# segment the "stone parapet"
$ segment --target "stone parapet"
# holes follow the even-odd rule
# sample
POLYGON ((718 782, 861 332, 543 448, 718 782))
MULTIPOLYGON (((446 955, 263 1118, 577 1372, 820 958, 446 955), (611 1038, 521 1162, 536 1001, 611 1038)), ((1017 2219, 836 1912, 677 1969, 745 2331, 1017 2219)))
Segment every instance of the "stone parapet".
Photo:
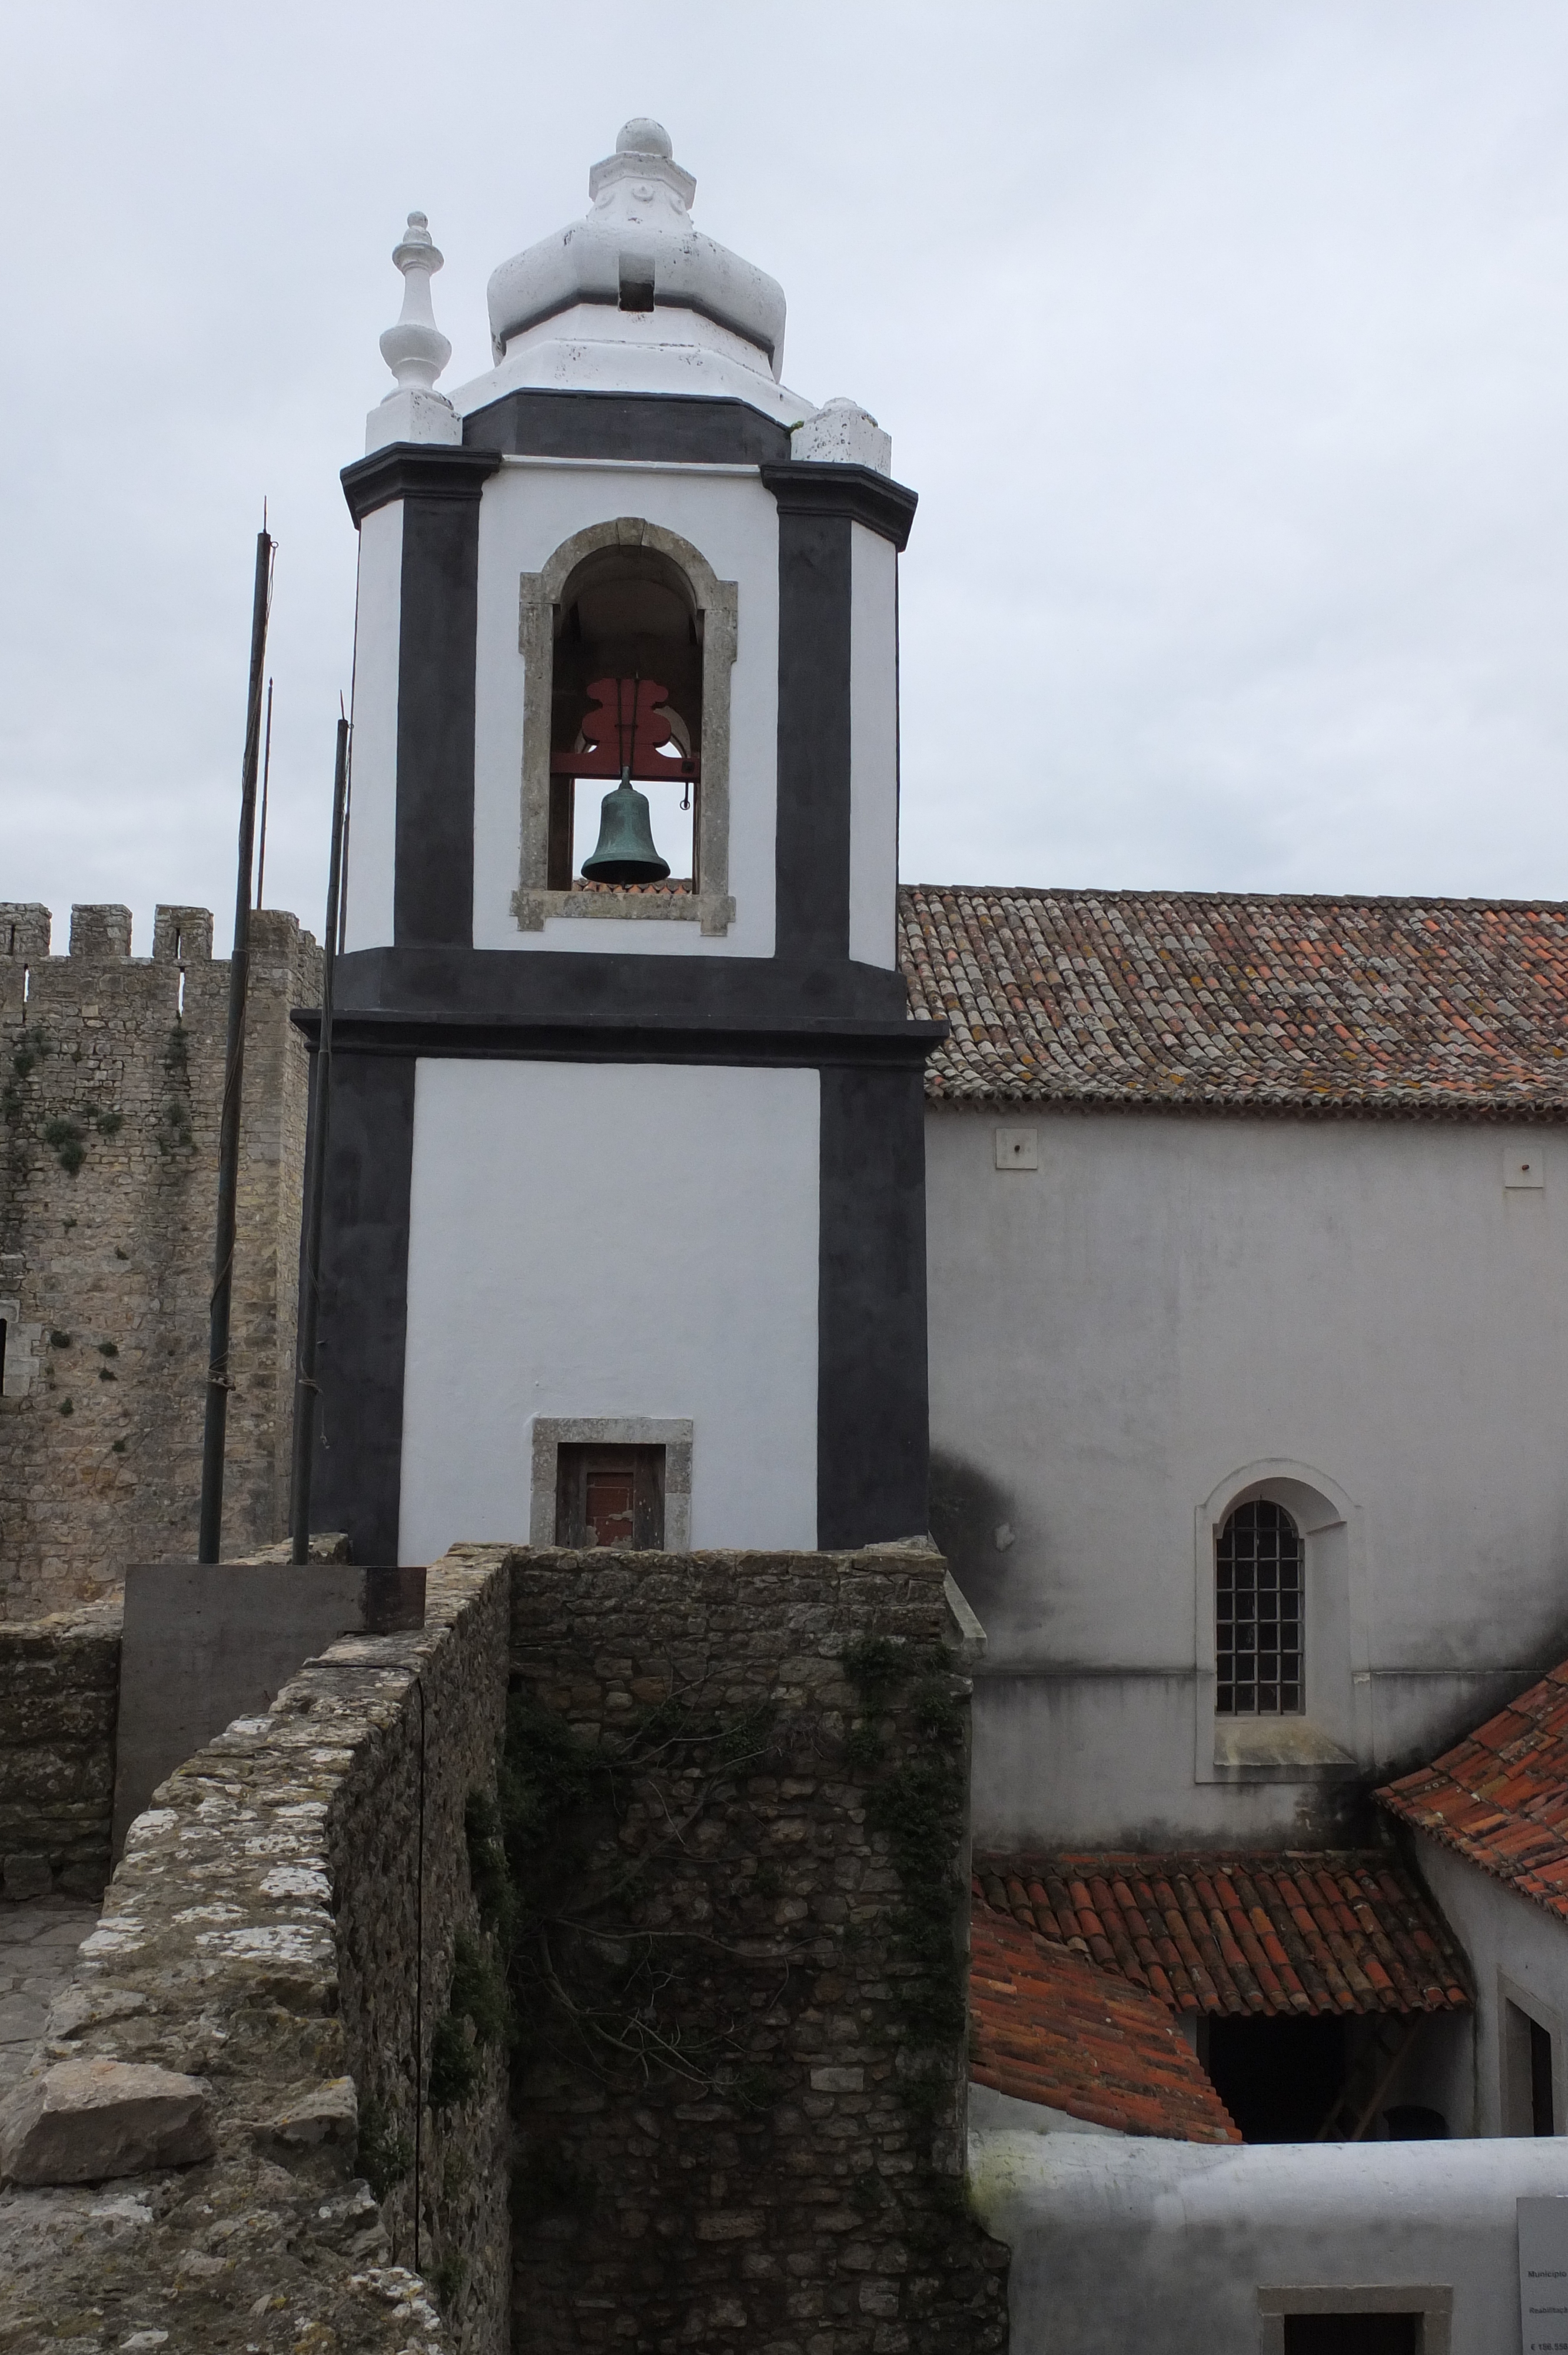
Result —
POLYGON ((113 1780, 113 1744, 120 1660, 120 1603, 111 1597, 27 1623, 0 1623, 0 1894, 10 1901, 30 1899, 56 1889, 73 1895, 97 1897, 108 1880, 113 1780))
POLYGON ((470 1798, 494 1795, 505 1685, 507 1591, 503 1565, 454 1555, 430 1572, 422 1634, 344 1639, 308 1664, 263 1718, 238 1721, 162 1785, 132 1838, 31 2069, 0 2118, 0 2150, 19 2171, 53 2169, 56 2188, 13 2189, 0 2196, 0 2274, 7 2291, 0 2338, 7 2355, 55 2355, 63 2328, 78 2349, 143 2347, 174 2355, 323 2350, 499 2355, 505 2340, 507 2156, 503 2059, 498 2047, 479 2052, 464 2098, 433 2106, 429 2096, 437 2026, 448 2013, 458 1935, 479 1936, 464 1828, 470 1798), (69 2188, 77 2148, 137 2134, 137 2100, 161 2133, 154 2102, 196 2104, 217 2156, 87 2189, 69 2188))

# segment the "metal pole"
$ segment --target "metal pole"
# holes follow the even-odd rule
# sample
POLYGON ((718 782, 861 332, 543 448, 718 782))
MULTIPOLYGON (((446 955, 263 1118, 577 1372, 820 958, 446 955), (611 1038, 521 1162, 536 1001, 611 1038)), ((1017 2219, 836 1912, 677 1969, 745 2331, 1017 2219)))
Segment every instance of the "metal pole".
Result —
POLYGON ((306 1194, 304 1268, 301 1296, 292 1438, 291 1496, 291 1561, 302 1565, 309 1558, 310 1512, 317 1401, 316 1365, 323 1201, 330 1121, 334 973, 339 933, 350 732, 348 720, 340 717, 337 729, 327 901, 323 937, 321 1025, 311 1126, 311 1155, 306 1194))
POLYGON ((260 744, 262 689, 273 544, 264 527, 257 539, 247 716, 238 844, 238 875, 220 1128, 217 1231, 211 1304, 197 1557, 201 1562, 217 1562, 220 1553, 229 1355, 231 1298, 240 1125, 258 768, 260 744))
POLYGON ((264 745, 261 768, 260 805, 255 898, 255 906, 259 911, 264 904, 264 878, 269 805, 270 748, 274 682, 270 678, 267 683, 264 745))

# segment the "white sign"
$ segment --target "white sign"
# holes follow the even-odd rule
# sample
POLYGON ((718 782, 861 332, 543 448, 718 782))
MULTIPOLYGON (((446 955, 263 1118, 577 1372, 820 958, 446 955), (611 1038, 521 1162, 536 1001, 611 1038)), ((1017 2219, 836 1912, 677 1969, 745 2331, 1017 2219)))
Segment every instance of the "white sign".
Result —
POLYGON ((1518 2200, 1521 2333, 1524 2355, 1568 2355, 1568 2198, 1528 2197, 1518 2200))

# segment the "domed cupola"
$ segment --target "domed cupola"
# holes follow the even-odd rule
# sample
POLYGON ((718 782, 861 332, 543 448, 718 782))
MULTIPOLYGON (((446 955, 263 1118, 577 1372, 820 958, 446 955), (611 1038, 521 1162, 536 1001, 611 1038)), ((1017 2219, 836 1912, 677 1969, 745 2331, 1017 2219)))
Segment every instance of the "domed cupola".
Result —
POLYGON ((517 386, 594 386, 603 389, 736 394, 792 421, 812 408, 779 388, 786 316, 785 293, 774 279, 694 227, 690 213, 696 180, 673 160, 670 136, 660 123, 640 116, 623 125, 613 154, 592 166, 589 176, 590 209, 586 218, 537 242, 497 268, 488 283, 488 308, 496 370, 453 396, 459 411, 468 414, 517 386))

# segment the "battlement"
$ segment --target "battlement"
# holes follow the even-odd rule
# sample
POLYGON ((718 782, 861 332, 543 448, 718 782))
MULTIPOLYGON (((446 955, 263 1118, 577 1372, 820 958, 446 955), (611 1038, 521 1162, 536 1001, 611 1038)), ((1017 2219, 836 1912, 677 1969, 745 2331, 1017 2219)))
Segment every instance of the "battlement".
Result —
MULTIPOLYGON (((53 914, 43 904, 0 901, 0 1617, 28 1617, 101 1593, 131 1561, 190 1551, 196 1529, 209 1289, 230 964, 213 956, 213 914, 202 907, 159 905, 149 955, 133 956, 132 911, 121 904, 79 904, 71 910, 68 954, 52 954, 53 914)), ((289 1011, 319 1001, 320 949, 291 912, 269 908, 253 914, 234 1294, 235 1353, 225 1518, 225 1548, 241 1550, 281 1535, 285 1509, 308 1054, 289 1011)))

